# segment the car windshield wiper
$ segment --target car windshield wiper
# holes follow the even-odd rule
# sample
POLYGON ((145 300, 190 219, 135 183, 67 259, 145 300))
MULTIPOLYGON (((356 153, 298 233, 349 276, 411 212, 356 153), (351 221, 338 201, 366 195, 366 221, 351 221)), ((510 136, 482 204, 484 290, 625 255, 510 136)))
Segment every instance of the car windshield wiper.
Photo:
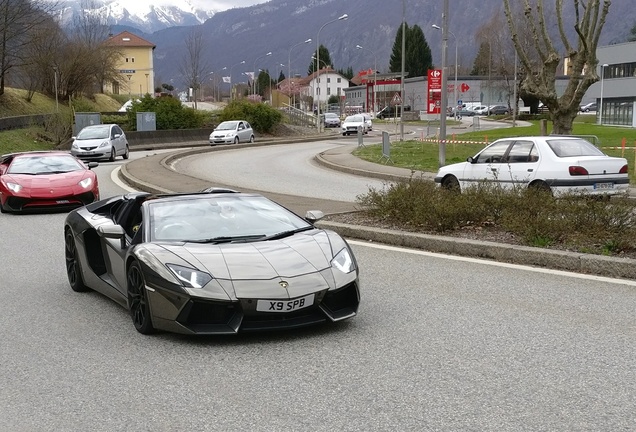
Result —
POLYGON ((222 236, 205 239, 189 240, 183 240, 187 242, 198 243, 211 243, 216 244, 221 243, 244 242, 253 240, 257 240, 261 239, 265 237, 265 235, 258 234, 260 235, 231 236, 222 236))
POLYGON ((276 240, 291 236, 292 235, 300 232, 310 230, 315 228, 312 226, 306 226, 304 227, 303 227, 292 230, 285 231, 268 236, 263 239, 263 240, 267 241, 268 240, 276 240))

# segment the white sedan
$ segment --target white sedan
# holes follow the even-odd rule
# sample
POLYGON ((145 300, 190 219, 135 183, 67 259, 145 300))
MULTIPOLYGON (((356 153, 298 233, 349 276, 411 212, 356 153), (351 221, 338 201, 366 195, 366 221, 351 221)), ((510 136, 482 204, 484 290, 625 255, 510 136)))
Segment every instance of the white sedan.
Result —
POLYGON ((607 156, 595 146, 583 138, 553 135, 549 136, 521 137, 500 139, 491 144, 465 162, 448 165, 440 169, 435 178, 435 182, 446 188, 463 190, 484 181, 496 183, 506 188, 521 186, 549 190, 556 195, 571 192, 584 192, 592 194, 614 194, 625 193, 629 186, 627 159, 607 156))

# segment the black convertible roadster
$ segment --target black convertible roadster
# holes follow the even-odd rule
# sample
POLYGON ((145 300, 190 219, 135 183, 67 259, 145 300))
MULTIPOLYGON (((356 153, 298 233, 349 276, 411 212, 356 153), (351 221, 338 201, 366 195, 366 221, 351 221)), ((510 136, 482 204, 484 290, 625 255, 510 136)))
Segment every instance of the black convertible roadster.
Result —
POLYGON ((323 216, 320 211, 311 211, 303 218, 262 196, 219 189, 212 189, 202 193, 162 195, 135 193, 114 197, 93 203, 70 212, 64 225, 66 267, 70 286, 75 291, 96 290, 129 309, 135 328, 146 335, 158 329, 185 334, 232 334, 241 331, 292 328, 318 323, 339 321, 355 316, 359 305, 358 267, 352 251, 344 239, 334 232, 317 228, 313 224, 323 216))

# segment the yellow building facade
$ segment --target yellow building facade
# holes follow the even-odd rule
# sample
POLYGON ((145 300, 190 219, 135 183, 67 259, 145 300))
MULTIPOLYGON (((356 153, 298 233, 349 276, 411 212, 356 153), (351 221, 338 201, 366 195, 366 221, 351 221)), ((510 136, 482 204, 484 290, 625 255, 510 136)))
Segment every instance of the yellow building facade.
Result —
POLYGON ((154 69, 153 54, 155 45, 148 41, 128 31, 125 31, 111 37, 105 41, 106 45, 116 48, 121 54, 118 59, 116 67, 120 74, 119 79, 105 84, 105 90, 113 94, 127 94, 131 96, 140 97, 147 93, 154 94, 154 69))

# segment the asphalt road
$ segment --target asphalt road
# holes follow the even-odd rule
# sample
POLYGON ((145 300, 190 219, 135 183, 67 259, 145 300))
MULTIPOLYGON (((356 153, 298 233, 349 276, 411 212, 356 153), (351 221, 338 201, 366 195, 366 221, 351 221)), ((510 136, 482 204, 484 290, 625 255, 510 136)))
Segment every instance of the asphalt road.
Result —
MULTIPOLYGON (((636 426, 636 329, 632 312, 636 309, 636 286, 631 282, 513 266, 356 242, 351 243, 360 265, 363 301, 359 316, 344 323, 296 331, 223 337, 193 338, 167 334, 146 337, 136 333, 126 311, 97 293, 74 294, 65 279, 62 227, 65 214, 19 216, 0 214, 0 257, 2 264, 0 331, 0 431, 332 431, 439 430, 443 431, 602 430, 633 430, 636 426)), ((97 167, 103 197, 123 191, 109 176, 117 161, 97 167)))

